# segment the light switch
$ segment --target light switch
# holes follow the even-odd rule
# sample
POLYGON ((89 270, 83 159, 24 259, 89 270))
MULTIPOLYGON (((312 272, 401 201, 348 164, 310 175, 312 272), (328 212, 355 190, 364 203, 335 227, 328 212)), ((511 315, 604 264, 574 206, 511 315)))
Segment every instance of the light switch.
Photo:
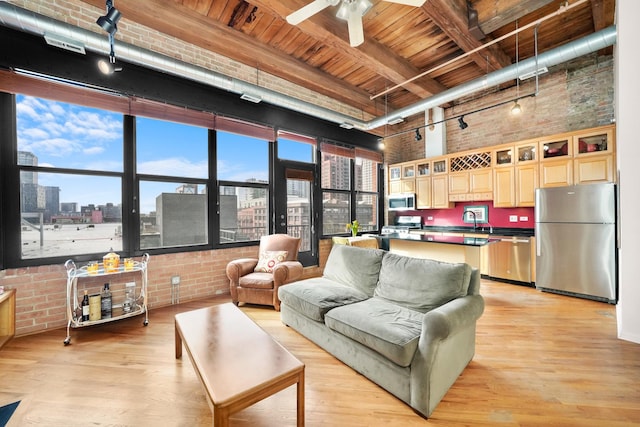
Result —
POLYGON ((518 216, 516 215, 510 215, 509 217, 509 221, 512 222, 518 222, 518 216))

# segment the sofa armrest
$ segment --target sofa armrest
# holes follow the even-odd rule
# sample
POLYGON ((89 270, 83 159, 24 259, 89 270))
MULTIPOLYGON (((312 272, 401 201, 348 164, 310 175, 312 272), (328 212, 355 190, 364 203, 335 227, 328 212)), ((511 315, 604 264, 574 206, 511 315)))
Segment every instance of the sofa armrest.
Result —
POLYGON ((479 319, 484 310, 484 301, 481 295, 467 295, 467 296, 455 299, 429 312, 424 316, 420 341, 426 340, 428 341, 441 340, 446 338, 456 331, 474 323, 479 319))
POLYGON ((258 263, 258 259, 250 258, 243 258, 241 259, 237 259, 232 261, 227 264, 226 271, 227 276, 231 282, 237 284, 240 278, 241 277, 248 274, 252 272, 258 263))
POLYGON ((297 280, 301 276, 303 272, 303 267, 301 263, 297 261, 285 261, 279 263, 275 265, 273 269, 274 285, 275 292, 277 292, 277 288, 281 285, 297 280))

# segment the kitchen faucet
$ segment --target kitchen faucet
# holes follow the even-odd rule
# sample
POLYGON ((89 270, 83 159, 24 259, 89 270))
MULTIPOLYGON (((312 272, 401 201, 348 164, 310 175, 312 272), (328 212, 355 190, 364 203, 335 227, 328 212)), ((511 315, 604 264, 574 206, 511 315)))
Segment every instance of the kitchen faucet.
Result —
POLYGON ((471 210, 468 210, 463 212, 463 221, 468 213, 473 215, 474 229, 475 232, 477 229, 477 219, 475 211, 471 210))

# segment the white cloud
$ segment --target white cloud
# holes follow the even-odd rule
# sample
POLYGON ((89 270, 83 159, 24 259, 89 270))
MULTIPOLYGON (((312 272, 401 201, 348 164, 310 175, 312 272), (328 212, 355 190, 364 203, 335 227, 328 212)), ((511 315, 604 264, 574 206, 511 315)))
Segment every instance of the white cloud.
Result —
POLYGON ((208 178, 208 169, 207 162, 203 161, 195 163, 183 158, 168 158, 164 159, 144 162, 138 165, 138 173, 174 176, 183 176, 203 178, 208 178))

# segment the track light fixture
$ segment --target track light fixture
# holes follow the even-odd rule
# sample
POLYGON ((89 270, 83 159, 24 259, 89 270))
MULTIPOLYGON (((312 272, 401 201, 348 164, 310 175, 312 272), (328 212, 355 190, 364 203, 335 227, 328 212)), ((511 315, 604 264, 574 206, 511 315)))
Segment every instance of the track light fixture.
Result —
POLYGON ((415 133, 415 141, 421 141, 422 139, 422 135, 420 133, 419 128, 416 128, 415 133))
POLYGON ((104 30, 108 33, 110 48, 109 60, 107 61, 103 59, 98 62, 98 67, 102 73, 109 75, 122 70, 122 66, 116 66, 116 59, 114 49, 114 36, 117 31, 117 24, 121 17, 121 13, 113 5, 113 0, 106 0, 106 15, 99 17, 96 22, 104 30))
POLYGON ((107 10, 107 14, 98 18, 96 22, 103 30, 110 34, 114 34, 117 30, 117 24, 121 17, 121 13, 113 6, 111 0, 106 1, 107 10))
POLYGON ((521 113, 522 111, 522 109, 520 105, 517 100, 516 100, 514 105, 511 110, 511 114, 513 115, 517 115, 521 113))
POLYGON ((468 125, 464 120, 464 114, 462 117, 461 115, 458 119, 460 129, 464 130, 465 129, 469 126, 468 125))

